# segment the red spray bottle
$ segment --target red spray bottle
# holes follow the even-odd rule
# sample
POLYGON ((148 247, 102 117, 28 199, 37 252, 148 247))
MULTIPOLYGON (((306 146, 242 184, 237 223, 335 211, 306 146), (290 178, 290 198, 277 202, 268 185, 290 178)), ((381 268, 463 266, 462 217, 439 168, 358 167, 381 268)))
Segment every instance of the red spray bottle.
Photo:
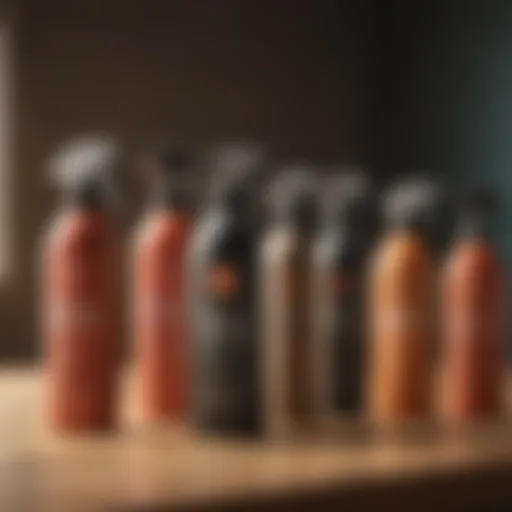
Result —
POLYGON ((84 137, 73 140, 57 156, 51 171, 63 192, 63 201, 51 221, 43 243, 43 332, 46 369, 49 386, 49 419, 53 427, 60 431, 85 431, 110 429, 115 425, 116 411, 116 380, 119 357, 118 348, 119 311, 118 270, 120 265, 111 213, 108 181, 118 161, 119 154, 115 143, 109 139, 98 137, 84 137))
POLYGON ((141 220, 135 236, 133 269, 134 285, 133 291, 134 309, 133 313, 135 342, 137 352, 139 393, 142 416, 147 420, 153 421, 182 416, 188 411, 189 391, 189 365, 187 335, 185 325, 185 257, 192 220, 190 205, 190 191, 188 187, 192 171, 192 154, 187 148, 170 144, 166 144, 157 148, 145 158, 144 170, 149 173, 153 181, 149 208, 141 220))
POLYGON ((493 195, 486 191, 478 190, 469 195, 460 213, 458 231, 443 272, 442 319, 443 349, 441 379, 441 407, 445 419, 453 424, 496 417, 503 408, 502 394, 505 363, 504 358, 504 279, 502 266, 491 238, 492 227, 495 223, 496 205, 493 195))

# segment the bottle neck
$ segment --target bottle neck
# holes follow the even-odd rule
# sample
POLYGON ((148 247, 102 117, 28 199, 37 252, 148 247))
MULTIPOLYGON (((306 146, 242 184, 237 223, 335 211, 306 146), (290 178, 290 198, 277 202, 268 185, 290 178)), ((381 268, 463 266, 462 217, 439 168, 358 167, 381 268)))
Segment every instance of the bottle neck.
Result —
POLYGON ((408 233, 412 236, 419 236, 425 238, 425 239, 430 238, 430 230, 427 223, 421 219, 415 217, 405 218, 396 218, 392 220, 389 224, 389 230, 396 232, 408 233))
POLYGON ((63 203, 65 209, 67 210, 81 212, 94 213, 101 214, 106 213, 106 206, 103 200, 99 198, 94 198, 82 196, 72 192, 65 196, 63 203))
POLYGON ((105 222, 110 223, 112 219, 109 213, 105 208, 93 208, 89 206, 83 206, 79 205, 69 202, 63 202, 59 208, 59 215, 68 218, 85 218, 97 221, 105 222))
POLYGON ((223 219, 224 221, 236 223, 237 225, 250 227, 253 224, 251 216, 247 210, 244 211, 242 207, 238 204, 227 201, 219 201, 213 203, 205 212, 206 215, 211 215, 217 218, 223 219))
POLYGON ((312 205, 308 202, 299 202, 279 206, 274 213, 274 220, 275 224, 279 225, 286 229, 301 233, 308 234, 314 230, 315 222, 315 212, 312 205))
POLYGON ((187 222, 190 217, 190 213, 187 209, 174 207, 170 207, 165 205, 158 204, 154 204, 150 206, 147 212, 147 216, 152 218, 171 219, 179 219, 180 221, 187 222))
POLYGON ((64 191, 64 197, 63 201, 67 208, 79 211, 103 212, 106 208, 106 193, 105 188, 99 181, 92 179, 88 179, 77 183, 64 191))
POLYGON ((149 210, 154 212, 158 212, 176 215, 181 215, 185 216, 189 215, 190 211, 188 206, 185 201, 171 201, 168 200, 164 201, 152 201, 149 206, 149 210))
POLYGON ((291 215, 282 215, 275 218, 273 223, 277 227, 284 230, 291 231, 298 233, 305 236, 308 236, 312 234, 314 230, 312 219, 308 218, 304 218, 298 217, 291 215))
POLYGON ((367 244, 371 238, 371 232, 367 225, 347 222, 326 222, 322 231, 327 234, 332 236, 336 236, 348 241, 359 244, 367 244))
POLYGON ((458 239, 477 239, 489 242, 492 240, 492 230, 487 219, 479 218, 471 218, 463 217, 458 222, 456 231, 458 239))
POLYGON ((164 181, 158 183, 153 186, 150 197, 150 201, 155 209, 171 210, 186 211, 189 207, 188 194, 183 189, 168 182, 164 181))
POLYGON ((394 239, 407 240, 414 240, 424 245, 430 249, 432 249, 432 242, 430 238, 426 235, 425 231, 409 225, 400 225, 398 226, 393 226, 388 232, 388 236, 394 239))

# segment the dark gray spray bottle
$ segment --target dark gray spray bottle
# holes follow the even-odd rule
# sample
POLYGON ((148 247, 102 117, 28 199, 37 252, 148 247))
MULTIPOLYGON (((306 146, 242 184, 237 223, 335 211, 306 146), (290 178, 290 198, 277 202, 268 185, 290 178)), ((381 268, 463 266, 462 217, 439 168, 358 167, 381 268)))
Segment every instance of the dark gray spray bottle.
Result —
POLYGON ((312 268, 314 285, 312 295, 313 337, 315 345, 314 355, 314 380, 313 407, 316 419, 329 421, 343 417, 358 416, 362 406, 364 350, 363 300, 364 292, 364 273, 375 220, 372 186, 367 176, 362 171, 346 170, 327 179, 323 195, 323 220, 314 244, 312 268))
POLYGON ((240 435, 258 433, 260 420, 257 319, 256 306, 257 280, 255 262, 257 235, 252 208, 255 181, 266 160, 263 153, 258 147, 245 144, 234 144, 218 149, 212 158, 213 181, 210 199, 201 213, 193 232, 189 262, 190 322, 193 356, 192 411, 194 423, 204 433, 240 435))

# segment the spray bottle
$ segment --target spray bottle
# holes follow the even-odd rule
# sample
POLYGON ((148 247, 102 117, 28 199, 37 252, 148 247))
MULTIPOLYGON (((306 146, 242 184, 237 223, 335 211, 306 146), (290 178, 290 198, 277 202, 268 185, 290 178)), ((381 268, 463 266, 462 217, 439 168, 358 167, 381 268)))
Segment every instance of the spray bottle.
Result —
POLYGON ((425 419, 430 407, 431 384, 432 303, 434 279, 433 257, 428 230, 436 212, 440 196, 438 187, 429 180, 416 178, 400 182, 390 189, 385 197, 384 212, 387 228, 378 246, 370 265, 369 286, 367 298, 367 316, 369 325, 368 398, 368 418, 379 428, 392 428, 425 419))
POLYGON ((364 331, 364 276, 374 223, 371 183, 361 171, 353 170, 329 178, 326 183, 323 225, 316 239, 313 255, 314 289, 312 296, 315 381, 314 407, 315 415, 321 422, 359 416, 362 410, 365 354, 364 331))
POLYGON ((494 195, 484 190, 475 190, 469 194, 461 209, 456 237, 444 269, 442 303, 442 372, 441 403, 446 420, 457 422, 464 422, 489 418, 499 415, 503 404, 501 394, 504 372, 504 281, 502 267, 492 240, 492 229, 496 219, 496 203, 494 195))
POLYGON ((264 425, 266 434, 272 437, 292 437, 309 425, 311 417, 312 355, 310 318, 311 258, 311 248, 314 232, 314 179, 309 167, 302 165, 289 165, 283 169, 274 182, 271 208, 272 212, 270 225, 262 240, 260 262, 260 306, 262 333, 262 381, 264 412, 264 425))
POLYGON ((193 361, 193 418, 198 429, 204 433, 236 435, 257 434, 260 426, 260 414, 256 288, 256 272, 255 263, 257 236, 252 208, 254 197, 254 181, 264 162, 263 154, 258 147, 241 144, 234 144, 217 149, 210 162, 214 178, 210 198, 201 214, 193 233, 189 262, 190 290, 190 324, 192 331, 193 361))
POLYGON ((118 337, 120 305, 120 297, 118 292, 120 259, 111 209, 110 182, 119 154, 116 144, 108 138, 97 136, 85 136, 74 139, 57 154, 52 166, 52 173, 62 191, 62 203, 53 217, 43 242, 43 330, 46 370, 49 387, 49 415, 52 426, 59 431, 85 431, 110 429, 116 424, 116 395, 119 354, 118 337))
POLYGON ((134 281, 133 294, 134 308, 133 313, 135 344, 137 356, 141 412, 146 420, 161 420, 171 417, 181 418, 188 409, 189 391, 189 349, 185 321, 185 257, 192 221, 191 203, 189 185, 194 170, 192 153, 185 147, 177 144, 167 143, 150 152, 142 162, 145 171, 150 173, 152 179, 149 206, 136 231, 134 245, 133 277, 134 281))

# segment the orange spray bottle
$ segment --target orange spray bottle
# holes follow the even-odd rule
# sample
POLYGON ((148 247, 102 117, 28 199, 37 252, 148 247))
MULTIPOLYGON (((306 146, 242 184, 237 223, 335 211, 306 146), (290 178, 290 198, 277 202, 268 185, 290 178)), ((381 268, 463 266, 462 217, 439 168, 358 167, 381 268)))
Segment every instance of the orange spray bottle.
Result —
POLYGON ((479 190, 469 194, 461 210, 456 238, 444 269, 442 287, 442 334, 441 391, 440 404, 446 420, 457 423, 494 417, 499 414, 502 404, 501 395, 504 365, 503 356, 504 329, 503 306, 503 273, 497 252, 492 242, 491 230, 495 220, 496 206, 494 196, 487 191, 479 190))
POLYGON ((175 144, 164 144, 148 155, 145 161, 145 170, 153 173, 153 183, 150 204, 136 231, 134 243, 133 292, 134 308, 133 313, 135 344, 137 353, 140 406, 143 417, 150 421, 183 416, 188 409, 189 367, 187 338, 185 324, 185 256, 191 224, 190 195, 188 185, 192 171, 192 155, 188 148, 175 144))
POLYGON ((116 378, 119 359, 118 346, 119 281, 117 271, 120 265, 112 216, 109 211, 108 179, 111 175, 119 155, 116 144, 109 139, 98 137, 85 137, 74 140, 59 153, 54 162, 53 173, 63 192, 63 203, 53 217, 43 242, 43 315, 42 322, 47 376, 49 384, 49 410, 50 422, 57 431, 86 431, 111 429, 116 423, 116 378))
POLYGON ((377 428, 385 430, 424 419, 429 412, 430 396, 432 325, 433 257, 427 234, 427 227, 435 212, 438 189, 429 180, 413 179, 399 183, 391 189, 385 199, 385 215, 388 229, 378 246, 371 263, 368 295, 369 351, 368 372, 368 416, 377 428))

